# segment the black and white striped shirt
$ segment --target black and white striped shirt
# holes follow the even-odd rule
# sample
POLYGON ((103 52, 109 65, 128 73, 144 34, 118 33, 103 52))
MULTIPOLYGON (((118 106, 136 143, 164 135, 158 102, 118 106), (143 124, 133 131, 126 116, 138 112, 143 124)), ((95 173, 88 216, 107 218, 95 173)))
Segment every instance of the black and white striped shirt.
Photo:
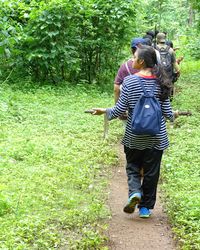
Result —
POLYGON ((166 149, 169 145, 168 137, 166 131, 165 118, 169 119, 173 121, 174 118, 169 99, 162 101, 159 99, 160 87, 156 82, 156 78, 153 76, 144 76, 138 75, 143 83, 148 93, 156 83, 156 88, 154 94, 158 99, 161 105, 162 111, 163 116, 162 117, 161 128, 160 133, 155 136, 145 135, 137 135, 132 133, 131 126, 131 118, 133 110, 137 101, 143 92, 141 87, 136 76, 132 75, 126 77, 125 78, 123 84, 122 91, 119 99, 115 106, 116 107, 106 109, 107 116, 109 120, 111 120, 118 117, 128 110, 128 116, 126 128, 124 136, 122 142, 122 144, 129 148, 143 150, 149 148, 154 148, 160 150, 166 149))

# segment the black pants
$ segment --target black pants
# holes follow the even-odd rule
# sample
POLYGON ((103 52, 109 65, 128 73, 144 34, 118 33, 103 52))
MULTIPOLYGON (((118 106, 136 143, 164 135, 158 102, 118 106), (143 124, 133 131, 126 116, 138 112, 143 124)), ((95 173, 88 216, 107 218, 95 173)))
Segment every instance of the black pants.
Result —
POLYGON ((124 147, 124 151, 126 155, 127 164, 126 167, 126 171, 128 179, 129 196, 133 193, 138 192, 142 194, 142 198, 139 207, 146 207, 153 210, 156 200, 156 195, 157 187, 160 171, 160 165, 163 152, 162 150, 151 149, 139 150, 135 149, 131 149, 125 146, 124 147), (141 168, 143 168, 143 181, 140 172, 141 168))

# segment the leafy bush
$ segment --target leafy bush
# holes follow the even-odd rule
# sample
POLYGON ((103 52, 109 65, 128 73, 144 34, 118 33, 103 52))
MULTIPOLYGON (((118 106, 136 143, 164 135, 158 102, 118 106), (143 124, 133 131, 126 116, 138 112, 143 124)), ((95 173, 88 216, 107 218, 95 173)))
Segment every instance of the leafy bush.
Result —
POLYGON ((76 0, 70 1, 61 0, 41 1, 9 1, 7 0, 2 2, 2 7, 0 11, 0 26, 2 31, 0 34, 1 41, 0 46, 0 55, 2 58, 2 65, 7 65, 12 66, 14 62, 17 68, 40 80, 50 79, 55 82, 65 79, 75 82, 81 79, 86 82, 102 82, 112 78, 116 71, 117 63, 121 57, 121 51, 129 40, 131 32, 130 25, 134 30, 135 11, 131 1, 115 1, 98 1, 94 0, 86 1, 84 0, 80 1, 76 0))
POLYGON ((16 66, 16 59, 19 52, 16 46, 19 42, 18 35, 21 31, 22 27, 14 18, 15 7, 13 3, 9 3, 9 1, 4 1, 1 3, 0 16, 0 68, 1 66, 0 72, 6 71, 6 72, 10 70, 15 64, 16 66))
POLYGON ((126 39, 130 33, 129 28, 129 24, 133 22, 135 14, 130 2, 118 1, 80 1, 51 0, 48 4, 41 2, 38 8, 32 10, 28 24, 25 29, 24 40, 22 47, 26 61, 27 68, 29 68, 31 73, 38 79, 50 79, 55 82, 64 79, 77 81, 81 78, 90 83, 94 81, 100 81, 104 77, 108 78, 116 68, 116 62, 120 59, 119 53, 126 43, 126 39), (130 22, 129 17, 133 18, 130 22))
POLYGON ((190 52, 191 56, 195 59, 199 60, 200 58, 200 36, 195 36, 197 37, 192 37, 192 39, 190 39, 190 43, 188 45, 190 52))

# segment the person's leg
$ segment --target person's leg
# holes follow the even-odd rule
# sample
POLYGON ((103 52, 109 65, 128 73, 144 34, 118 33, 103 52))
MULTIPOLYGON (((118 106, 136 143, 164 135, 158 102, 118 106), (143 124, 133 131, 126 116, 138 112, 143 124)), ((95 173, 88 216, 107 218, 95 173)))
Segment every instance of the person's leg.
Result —
POLYGON ((153 209, 156 201, 156 194, 158 181, 160 172, 160 168, 161 160, 163 152, 162 150, 150 149, 146 149, 145 152, 143 159, 144 178, 143 180, 142 187, 143 195, 140 203, 138 207, 140 208, 143 207, 150 209, 153 209))
POLYGON ((141 151, 127 148, 128 147, 124 147, 124 151, 126 155, 127 164, 126 167, 126 171, 128 180, 129 194, 128 202, 124 208, 123 211, 127 213, 133 213, 137 204, 140 202, 141 198, 141 177, 140 170, 141 162, 142 156, 141 158, 142 153, 141 151))
POLYGON ((129 197, 132 193, 136 193, 136 192, 140 193, 142 192, 141 187, 141 179, 140 168, 137 164, 133 163, 127 163, 126 167, 126 171, 128 180, 127 179, 128 183, 129 193, 128 191, 129 197))
POLYGON ((128 180, 129 196, 134 193, 140 193, 142 192, 141 187, 141 174, 140 172, 142 163, 142 159, 143 151, 134 149, 129 149, 131 148, 124 147, 124 151, 126 156, 127 165, 126 163, 126 171, 128 180))

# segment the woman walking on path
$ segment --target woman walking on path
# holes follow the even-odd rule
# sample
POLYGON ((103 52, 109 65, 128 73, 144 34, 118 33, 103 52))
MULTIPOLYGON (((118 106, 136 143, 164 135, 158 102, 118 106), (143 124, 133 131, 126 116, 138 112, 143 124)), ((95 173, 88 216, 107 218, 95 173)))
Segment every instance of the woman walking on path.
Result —
POLYGON ((158 65, 155 50, 149 46, 142 46, 136 51, 133 66, 134 68, 140 71, 134 75, 127 76, 124 80, 121 94, 118 101, 114 107, 105 109, 101 108, 93 108, 93 115, 100 115, 106 113, 109 120, 111 120, 118 117, 128 110, 128 118, 125 133, 122 142, 127 161, 126 170, 128 181, 129 194, 128 195, 128 203, 124 208, 124 212, 129 213, 133 213, 137 204, 139 209, 139 216, 142 218, 148 218, 151 214, 150 209, 153 209, 156 201, 156 192, 160 171, 160 167, 163 150, 167 148, 169 144, 165 123, 165 118, 166 118, 172 121, 179 115, 175 112, 173 114, 170 104, 169 98, 171 85, 170 86, 170 81, 158 65), (154 136, 148 135, 137 135, 132 132, 131 123, 132 114, 135 106, 138 100, 143 93, 142 82, 147 92, 150 92, 154 86, 154 95, 158 100, 161 106, 162 113, 161 128, 159 133, 154 136), (141 167, 144 172, 143 181, 140 172, 141 167))

